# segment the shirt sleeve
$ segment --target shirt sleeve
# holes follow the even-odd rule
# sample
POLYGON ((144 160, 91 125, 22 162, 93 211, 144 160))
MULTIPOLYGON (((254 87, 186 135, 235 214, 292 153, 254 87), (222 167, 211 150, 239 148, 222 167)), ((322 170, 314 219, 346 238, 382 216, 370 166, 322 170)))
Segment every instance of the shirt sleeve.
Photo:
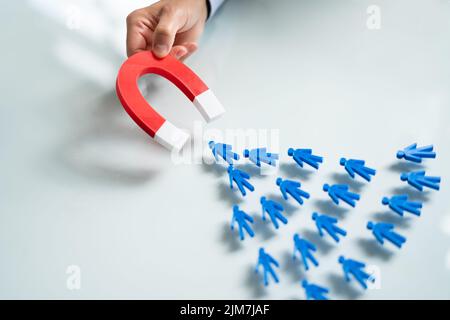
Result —
POLYGON ((219 8, 224 2, 226 0, 207 0, 209 5, 209 13, 208 18, 212 17, 219 8))

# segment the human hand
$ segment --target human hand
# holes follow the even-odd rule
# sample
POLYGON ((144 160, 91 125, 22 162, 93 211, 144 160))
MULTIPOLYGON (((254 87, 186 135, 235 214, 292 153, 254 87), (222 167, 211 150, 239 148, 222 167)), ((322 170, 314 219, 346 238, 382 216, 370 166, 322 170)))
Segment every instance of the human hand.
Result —
POLYGON ((183 60, 192 54, 198 47, 198 41, 203 31, 207 16, 207 7, 206 0, 161 0, 153 5, 140 9, 134 11, 127 16, 127 55, 130 56, 138 52, 146 50, 151 50, 158 57, 163 57, 170 54, 178 59, 183 60))

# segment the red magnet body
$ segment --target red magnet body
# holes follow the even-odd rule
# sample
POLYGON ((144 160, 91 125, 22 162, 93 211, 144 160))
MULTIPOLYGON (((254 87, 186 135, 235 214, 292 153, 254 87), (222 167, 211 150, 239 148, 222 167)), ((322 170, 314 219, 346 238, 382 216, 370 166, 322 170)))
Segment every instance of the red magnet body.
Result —
POLYGON ((149 104, 142 95, 138 87, 138 79, 145 74, 156 74, 165 78, 170 81, 180 89, 193 103, 206 121, 209 122, 217 118, 225 112, 224 108, 214 94, 198 76, 182 62, 169 55, 161 59, 154 56, 152 52, 148 51, 143 51, 132 56, 124 62, 119 71, 116 83, 116 91, 119 99, 124 108, 134 121, 146 132, 160 144, 171 150, 173 149, 180 150, 189 138, 189 134, 178 128, 164 118, 156 111, 149 104))

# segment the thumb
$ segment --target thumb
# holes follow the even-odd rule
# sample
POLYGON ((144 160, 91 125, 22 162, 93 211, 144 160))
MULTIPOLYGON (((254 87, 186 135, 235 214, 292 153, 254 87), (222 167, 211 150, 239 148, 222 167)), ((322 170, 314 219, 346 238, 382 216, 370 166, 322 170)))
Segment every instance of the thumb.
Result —
POLYGON ((152 45, 152 49, 154 53, 157 57, 163 57, 168 55, 173 46, 176 34, 183 24, 181 17, 177 9, 172 9, 174 8, 166 6, 161 9, 160 14, 159 21, 155 29, 153 34, 152 45))

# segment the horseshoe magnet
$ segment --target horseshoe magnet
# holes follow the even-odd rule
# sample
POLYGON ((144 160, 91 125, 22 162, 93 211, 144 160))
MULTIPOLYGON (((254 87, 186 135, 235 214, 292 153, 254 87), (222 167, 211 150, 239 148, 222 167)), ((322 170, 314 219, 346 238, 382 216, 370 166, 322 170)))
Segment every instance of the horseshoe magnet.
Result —
POLYGON ((225 112, 223 107, 214 94, 198 76, 194 72, 181 62, 169 55, 164 58, 160 59, 156 57, 149 51, 143 51, 132 56, 124 62, 119 71, 116 83, 116 90, 119 99, 124 108, 134 121, 146 132, 159 143, 170 150, 174 149, 180 150, 189 138, 189 135, 175 126, 156 112, 144 98, 139 90, 137 82, 140 77, 146 74, 157 74, 165 78, 170 81, 180 89, 193 103, 206 121, 209 122, 215 119, 225 112))

